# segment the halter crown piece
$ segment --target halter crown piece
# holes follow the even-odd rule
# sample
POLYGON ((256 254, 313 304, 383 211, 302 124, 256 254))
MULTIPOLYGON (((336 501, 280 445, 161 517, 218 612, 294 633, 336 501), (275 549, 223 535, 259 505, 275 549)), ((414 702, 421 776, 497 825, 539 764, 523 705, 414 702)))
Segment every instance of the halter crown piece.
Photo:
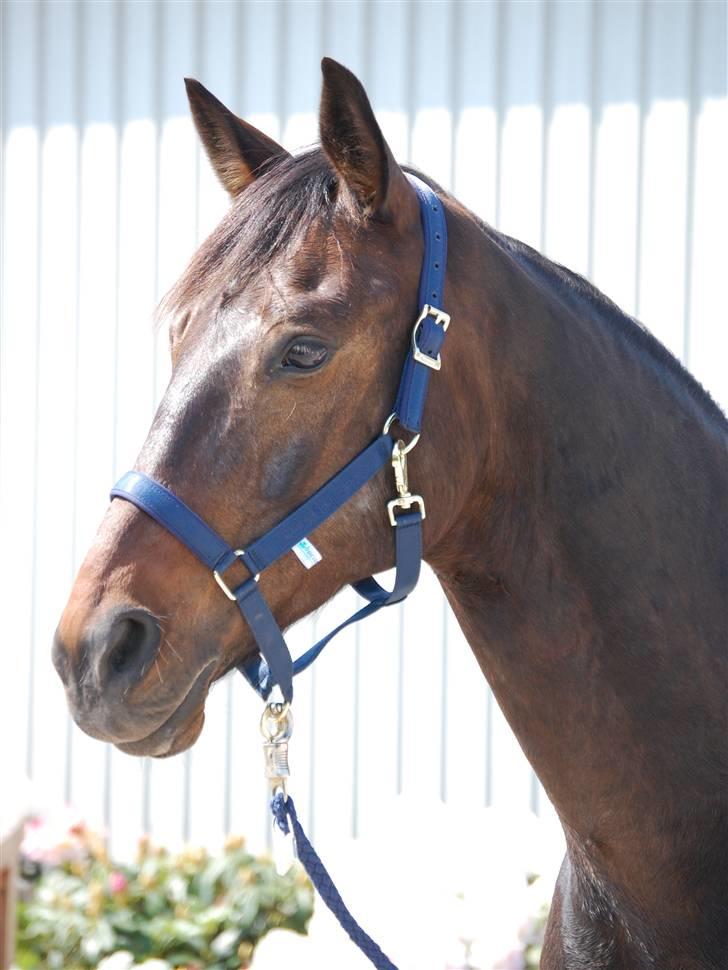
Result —
POLYGON ((178 538, 208 568, 226 596, 237 605, 254 636, 260 654, 237 668, 265 701, 277 687, 283 701, 268 704, 264 717, 266 742, 266 773, 272 785, 272 810, 282 831, 292 830, 299 857, 317 889, 349 935, 378 969, 397 969, 353 920, 299 824, 291 797, 286 795, 287 743, 291 728, 289 706, 293 696, 293 676, 306 669, 338 632, 382 608, 403 601, 414 588, 419 577, 422 554, 421 524, 426 512, 422 496, 410 494, 407 473, 407 456, 419 438, 430 375, 441 368, 440 352, 450 320, 442 308, 447 254, 447 227, 443 206, 431 188, 411 173, 405 173, 418 195, 424 240, 424 253, 419 282, 419 316, 415 321, 394 407, 381 434, 317 491, 270 530, 243 549, 232 547, 171 491, 142 472, 128 471, 111 490, 111 496, 132 502, 178 538), (290 552, 366 484, 389 461, 393 467, 397 494, 387 505, 388 518, 395 531, 395 581, 392 591, 385 590, 372 576, 351 585, 367 603, 293 662, 282 632, 259 589, 258 578, 265 569, 290 552), (224 576, 237 559, 251 574, 241 585, 231 589, 224 576), (389 430, 395 420, 415 436, 407 445, 390 437, 389 430))

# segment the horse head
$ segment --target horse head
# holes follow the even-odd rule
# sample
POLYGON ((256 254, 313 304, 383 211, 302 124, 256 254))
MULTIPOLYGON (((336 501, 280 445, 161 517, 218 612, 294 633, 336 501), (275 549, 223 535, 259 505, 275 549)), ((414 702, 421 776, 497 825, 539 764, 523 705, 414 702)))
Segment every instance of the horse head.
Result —
MULTIPOLYGON (((416 194, 385 142, 361 83, 343 67, 325 58, 320 118, 321 147, 296 157, 232 113, 195 80, 186 82, 193 118, 212 165, 232 199, 229 210, 160 306, 160 317, 169 329, 173 373, 134 468, 168 487, 236 548, 262 534, 342 467, 380 432, 391 406, 417 310, 417 287, 423 244, 416 194)), ((205 568, 173 536, 135 506, 117 500, 111 504, 77 578, 55 636, 54 663, 64 683, 73 717, 82 729, 131 753, 165 756, 191 746, 202 728, 206 695, 212 683, 256 651, 250 632, 205 568)), ((393 565, 394 546, 385 508, 393 486, 384 470, 315 532, 322 561, 307 572, 293 555, 286 555, 260 578, 261 589, 281 628, 314 611, 346 584, 393 565)), ((435 464, 454 460, 457 448, 442 418, 430 424, 412 473, 427 481, 429 509, 424 543, 432 547, 457 515, 458 503, 450 477, 434 474, 435 464)), ((232 566, 227 582, 246 578, 243 565, 232 566)), ((452 410, 452 399, 434 412, 452 410)))

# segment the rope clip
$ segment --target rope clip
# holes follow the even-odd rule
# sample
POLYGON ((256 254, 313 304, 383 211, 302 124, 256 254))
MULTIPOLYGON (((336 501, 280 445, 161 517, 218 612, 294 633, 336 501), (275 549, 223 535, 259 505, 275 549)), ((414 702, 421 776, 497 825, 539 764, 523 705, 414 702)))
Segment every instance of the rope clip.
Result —
POLYGON ((261 717, 260 730, 265 740, 263 746, 265 769, 265 775, 271 786, 271 799, 280 791, 286 797, 286 782, 290 777, 290 770, 288 760, 288 743, 293 731, 293 720, 289 703, 274 701, 267 704, 261 717))
POLYGON ((387 503, 387 509, 390 523, 393 527, 397 525, 395 510, 400 509, 406 511, 414 505, 419 507, 421 518, 424 519, 426 514, 424 500, 420 495, 411 495, 409 488, 407 462, 407 454, 417 439, 415 438, 409 445, 405 445, 404 441, 399 439, 394 443, 391 461, 394 474, 397 497, 387 503))
MULTIPOLYGON (((287 782, 290 777, 290 771, 288 759, 288 745, 293 729, 293 720, 290 706, 286 701, 268 701, 261 717, 260 729, 264 739, 263 747, 265 774, 270 786, 270 803, 276 820, 276 803, 285 819, 287 796, 287 782)), ((277 821, 274 821, 272 836, 272 853, 275 866, 279 875, 283 875, 288 871, 295 856, 295 840, 288 838, 277 821)))

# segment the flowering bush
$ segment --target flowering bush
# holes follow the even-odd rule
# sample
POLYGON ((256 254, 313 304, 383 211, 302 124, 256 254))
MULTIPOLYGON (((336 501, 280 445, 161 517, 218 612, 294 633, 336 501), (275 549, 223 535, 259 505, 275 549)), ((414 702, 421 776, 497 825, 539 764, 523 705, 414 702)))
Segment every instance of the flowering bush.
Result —
MULTIPOLYGON (((49 822, 29 825, 23 848, 27 866, 38 870, 21 909, 19 967, 26 968, 120 970, 240 970, 251 965, 260 970, 292 966, 305 970, 326 966, 349 966, 355 963, 353 945, 321 904, 310 921, 313 900, 309 884, 296 869, 279 881, 270 862, 247 854, 242 840, 231 840, 219 857, 192 848, 175 857, 142 841, 134 865, 114 865, 107 856, 104 841, 71 814, 61 818, 54 814, 49 822), (268 933, 274 926, 294 932, 268 933)), ((341 842, 333 854, 326 850, 324 859, 334 858, 337 881, 345 900, 404 970, 537 970, 546 916, 564 846, 556 826, 532 816, 488 809, 468 814, 443 805, 415 805, 401 796, 382 813, 382 822, 361 839, 341 842), (397 890, 393 895, 382 869, 382 858, 392 858, 397 874, 397 890), (428 878, 422 878, 424 844, 437 848, 429 858, 428 878)))
POLYGON ((30 824, 27 841, 26 868, 32 875, 26 899, 20 901, 16 963, 21 970, 36 968, 67 970, 102 967, 106 970, 128 970, 139 963, 148 970, 184 967, 193 970, 237 970, 250 966, 256 944, 269 931, 277 926, 305 934, 313 908, 312 889, 298 868, 280 877, 269 859, 249 854, 242 839, 229 840, 223 853, 214 857, 202 849, 189 849, 175 856, 142 840, 136 861, 130 865, 115 865, 108 857, 102 839, 76 821, 49 852, 50 841, 42 839, 42 826, 30 824))
POLYGON ((549 881, 537 876, 527 876, 521 886, 518 878, 509 880, 506 874, 502 874, 502 879, 491 887, 485 882, 480 891, 472 889, 455 897, 453 911, 450 915, 457 943, 450 948, 445 970, 538 970, 549 907, 551 888, 549 881))

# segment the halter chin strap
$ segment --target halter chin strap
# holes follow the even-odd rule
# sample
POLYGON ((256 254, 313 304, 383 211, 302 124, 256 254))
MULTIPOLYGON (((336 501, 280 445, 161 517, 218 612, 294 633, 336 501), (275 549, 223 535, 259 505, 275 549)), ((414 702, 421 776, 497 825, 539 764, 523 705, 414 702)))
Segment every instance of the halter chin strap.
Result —
POLYGON ((175 494, 142 472, 128 471, 111 490, 111 497, 130 501, 173 534, 208 568, 226 596, 237 604, 256 641, 260 654, 238 668, 264 699, 277 684, 286 702, 292 700, 294 675, 306 669, 339 631, 388 605, 400 602, 414 589, 419 576, 422 553, 421 523, 425 513, 423 499, 408 492, 406 456, 416 442, 393 441, 387 433, 394 420, 419 436, 430 374, 440 368, 440 351, 450 318, 441 308, 448 246, 444 208, 432 189, 414 175, 406 174, 418 194, 425 245, 419 287, 420 314, 414 326, 393 413, 385 427, 385 431, 295 510, 244 549, 233 548, 175 494), (389 518, 395 530, 396 575, 393 590, 387 591, 370 577, 352 585, 367 603, 293 662, 282 632, 259 589, 259 575, 298 544, 341 507, 389 461, 393 465, 398 496, 388 503, 389 518), (226 571, 239 560, 251 576, 232 590, 225 579, 226 571))

